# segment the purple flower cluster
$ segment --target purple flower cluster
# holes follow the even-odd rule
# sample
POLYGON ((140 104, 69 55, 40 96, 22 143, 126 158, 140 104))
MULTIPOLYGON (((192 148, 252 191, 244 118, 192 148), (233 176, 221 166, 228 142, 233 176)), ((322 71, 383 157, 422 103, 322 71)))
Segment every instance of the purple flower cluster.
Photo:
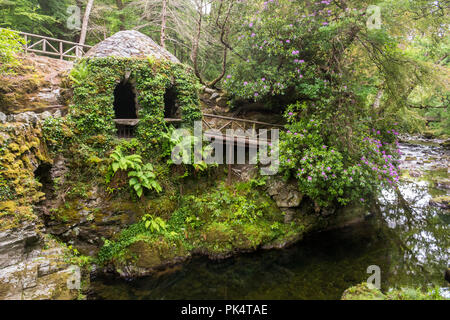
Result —
MULTIPOLYGON (((369 137, 363 139, 368 145, 372 149, 371 154, 375 157, 381 158, 384 163, 381 165, 377 165, 376 163, 372 162, 364 156, 361 159, 361 163, 357 164, 360 166, 363 164, 369 167, 373 171, 378 173, 378 179, 383 180, 392 185, 394 183, 399 181, 399 174, 395 165, 396 159, 390 154, 386 154, 386 150, 381 150, 382 146, 388 147, 392 146, 388 143, 381 142, 381 140, 369 137)), ((397 149, 393 151, 393 152, 398 154, 401 150, 397 149)), ((398 144, 398 140, 394 143, 398 144)), ((376 131, 377 135, 379 134, 378 131, 376 131)))

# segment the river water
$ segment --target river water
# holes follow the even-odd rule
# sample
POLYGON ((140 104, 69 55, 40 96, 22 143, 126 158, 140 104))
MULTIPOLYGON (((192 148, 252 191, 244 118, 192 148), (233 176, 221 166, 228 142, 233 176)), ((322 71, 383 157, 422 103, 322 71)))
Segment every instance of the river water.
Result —
POLYGON ((281 250, 262 251, 240 255, 218 262, 202 257, 194 258, 189 262, 157 277, 146 277, 131 281, 101 277, 92 279, 90 299, 339 299, 346 288, 368 280, 367 268, 372 265, 380 266, 382 290, 407 286, 416 287, 440 286, 442 295, 450 298, 450 291, 443 274, 450 261, 450 210, 430 205, 431 198, 450 194, 449 174, 450 152, 440 147, 439 141, 408 137, 399 145, 403 155, 400 167, 403 173, 398 192, 384 191, 379 199, 381 211, 362 223, 341 229, 317 233, 309 236, 294 246, 281 250))

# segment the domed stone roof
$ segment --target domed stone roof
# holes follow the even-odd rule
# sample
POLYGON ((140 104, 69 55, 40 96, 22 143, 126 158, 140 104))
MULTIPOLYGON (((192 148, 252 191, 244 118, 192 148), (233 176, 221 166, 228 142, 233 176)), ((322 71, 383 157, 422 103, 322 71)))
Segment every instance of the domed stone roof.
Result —
POLYGON ((112 56, 128 58, 133 57, 139 58, 140 57, 153 56, 159 60, 169 60, 175 63, 180 63, 180 61, 171 53, 157 44, 149 37, 135 30, 130 30, 128 31, 121 31, 99 43, 92 48, 86 53, 85 57, 95 57, 99 58, 112 56))

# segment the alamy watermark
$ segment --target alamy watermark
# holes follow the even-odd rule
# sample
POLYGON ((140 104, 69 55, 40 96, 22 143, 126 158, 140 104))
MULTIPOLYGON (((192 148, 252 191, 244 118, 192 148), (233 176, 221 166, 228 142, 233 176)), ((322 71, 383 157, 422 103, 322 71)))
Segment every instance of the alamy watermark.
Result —
POLYGON ((81 11, 80 7, 73 5, 69 6, 68 5, 67 11, 66 11, 69 16, 67 20, 67 28, 70 30, 80 30, 81 28, 81 11))
POLYGON ((370 284, 374 286, 379 289, 381 289, 381 270, 379 266, 375 265, 370 265, 367 269, 367 273, 372 274, 367 280, 367 284, 370 284))
POLYGON ((375 5, 371 5, 367 8, 366 12, 369 16, 367 21, 366 23, 367 27, 369 30, 376 29, 381 29, 381 8, 375 5))
POLYGON ((193 136, 188 129, 177 129, 173 131, 171 139, 177 142, 172 150, 171 159, 174 164, 198 164, 202 163, 211 164, 257 164, 261 165, 260 172, 263 175, 274 175, 278 172, 279 166, 279 129, 261 129, 257 130, 253 129, 245 130, 240 129, 236 130, 228 128, 224 134, 219 129, 209 129, 203 132, 202 121, 195 121, 194 125, 193 136))
POLYGON ((75 265, 71 265, 69 268, 69 270, 71 273, 67 279, 67 282, 66 282, 68 290, 79 290, 81 287, 81 272, 80 267, 75 265))

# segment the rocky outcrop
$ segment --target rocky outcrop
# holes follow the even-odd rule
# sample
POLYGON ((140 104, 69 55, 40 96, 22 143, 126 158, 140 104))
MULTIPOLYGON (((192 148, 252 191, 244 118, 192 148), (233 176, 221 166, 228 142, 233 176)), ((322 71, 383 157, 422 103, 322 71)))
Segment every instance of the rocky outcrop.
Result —
POLYGON ((81 253, 92 256, 95 255, 104 243, 104 239, 110 239, 117 235, 128 226, 138 221, 138 217, 143 215, 136 210, 123 208, 113 208, 104 203, 100 203, 100 198, 97 199, 91 199, 81 200, 75 205, 71 205, 70 211, 72 211, 72 215, 68 215, 67 212, 60 208, 58 212, 53 212, 45 217, 46 231, 47 232, 78 248, 81 253))
POLYGON ((144 212, 140 210, 140 206, 122 199, 112 200, 109 197, 103 190, 94 184, 91 189, 87 190, 86 195, 82 197, 71 198, 67 199, 63 193, 54 191, 55 185, 63 186, 67 177, 68 168, 66 159, 60 156, 54 160, 54 163, 48 171, 50 186, 44 188, 46 191, 45 199, 35 206, 35 210, 39 213, 45 224, 45 231, 74 246, 82 253, 91 256, 95 255, 104 242, 104 239, 109 239, 128 226, 138 221, 138 217, 142 216, 144 212))
POLYGON ((450 190, 450 179, 440 179, 436 181, 435 180, 436 187, 443 190, 450 190))
POLYGON ((21 226, 0 232, 0 300, 43 299, 75 299, 78 295, 78 289, 77 285, 79 281, 76 277, 82 274, 74 275, 78 270, 75 266, 71 266, 64 262, 64 249, 53 241, 47 241, 46 246, 51 248, 43 249, 44 242, 40 235, 38 228, 34 223, 25 223, 21 226))
POLYGON ((227 94, 225 91, 209 88, 205 86, 201 88, 200 96, 201 100, 204 104, 202 110, 205 113, 221 115, 229 115, 230 109, 228 105, 228 101, 227 94))
POLYGON ((42 133, 37 116, 33 113, 23 113, 18 115, 8 115, 8 121, 17 120, 21 122, 7 122, 0 125, 0 142, 2 146, 0 154, 0 165, 2 169, 0 173, 0 211, 4 213, 0 222, 0 230, 20 225, 21 221, 34 221, 36 217, 31 207, 32 204, 40 201, 44 195, 40 190, 41 186, 40 182, 36 179, 34 173, 41 164, 51 164, 52 160, 50 158, 45 144, 42 138, 42 133))
POLYGON ((342 295, 342 300, 383 300, 386 298, 385 297, 374 285, 366 283, 362 283, 358 285, 351 287, 344 291, 342 295))
POLYGON ((267 191, 270 196, 275 200, 279 208, 294 208, 299 206, 303 196, 298 190, 297 184, 293 183, 286 183, 281 179, 277 177, 270 177, 267 182, 267 191))
POLYGON ((440 197, 435 197, 430 200, 429 204, 432 206, 446 210, 449 210, 450 208, 450 196, 438 196, 440 197))
POLYGON ((37 203, 45 196, 42 190, 42 181, 38 181, 38 174, 42 166, 50 166, 52 161, 43 142, 40 124, 43 118, 50 116, 43 113, 43 117, 32 112, 27 112, 14 115, 8 115, 0 114, 0 140, 2 147, 0 153, 0 269, 0 299, 72 299, 78 297, 78 290, 70 288, 67 283, 73 275, 69 265, 65 261, 64 248, 56 242, 45 238, 42 231, 43 224, 32 206, 37 203))
POLYGON ((19 228, 14 228, 0 232, 0 269, 2 269, 21 262, 25 259, 28 251, 38 244, 40 238, 38 234, 34 223, 25 223, 19 228))
POLYGON ((445 149, 450 150, 450 139, 449 139, 445 140, 445 141, 441 143, 441 146, 445 149))
POLYGON ((14 123, 14 122, 31 124, 32 125, 36 125, 40 121, 42 121, 50 117, 58 118, 62 116, 62 112, 59 110, 55 110, 52 115, 49 111, 45 111, 41 113, 37 113, 30 111, 25 112, 17 114, 11 114, 7 115, 1 112, 0 113, 0 124, 8 123, 14 123))
POLYGON ((21 113, 27 111, 42 112, 46 110, 53 111, 59 108, 67 108, 67 95, 70 91, 66 89, 66 75, 73 66, 73 62, 61 60, 30 54, 31 55, 21 56, 21 65, 14 70, 15 76, 6 76, 0 75, 0 111, 7 114, 16 113, 21 113))
POLYGON ((280 177, 275 176, 268 178, 266 186, 266 191, 275 201, 277 205, 284 214, 284 222, 289 223, 293 220, 298 208, 302 200, 303 196, 298 190, 298 185, 294 182, 287 182, 283 181, 280 177))

